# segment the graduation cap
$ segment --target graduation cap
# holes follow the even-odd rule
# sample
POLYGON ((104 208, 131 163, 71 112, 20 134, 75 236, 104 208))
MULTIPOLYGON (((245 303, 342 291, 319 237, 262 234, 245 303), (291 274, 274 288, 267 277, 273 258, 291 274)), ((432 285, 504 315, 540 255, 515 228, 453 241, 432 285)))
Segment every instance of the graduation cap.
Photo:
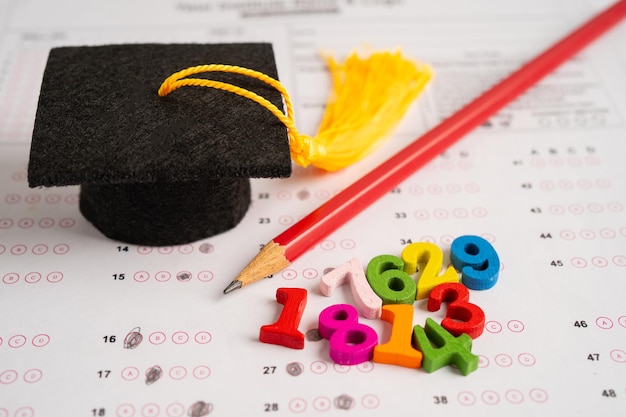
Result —
MULTIPOLYGON (((167 77, 185 67, 213 62, 247 67, 278 78, 271 44, 248 43, 244 44, 139 44, 69 47, 51 49, 43 79, 34 128, 28 170, 28 179, 30 187, 80 185, 80 212, 104 235, 123 242, 152 246, 182 244, 205 238, 230 229, 242 219, 250 204, 250 177, 287 177, 292 172, 289 144, 286 127, 264 108, 249 100, 226 91, 191 88, 182 89, 166 97, 159 97, 156 90, 167 77)), ((282 94, 260 81, 236 74, 210 73, 203 76, 240 86, 265 98, 279 108, 283 107, 282 94)))

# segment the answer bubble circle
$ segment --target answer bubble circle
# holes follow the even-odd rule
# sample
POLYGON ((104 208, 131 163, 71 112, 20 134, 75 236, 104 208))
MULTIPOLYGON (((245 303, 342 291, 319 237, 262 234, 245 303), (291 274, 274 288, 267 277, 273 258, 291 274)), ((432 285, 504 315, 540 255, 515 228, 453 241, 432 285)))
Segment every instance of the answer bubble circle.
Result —
POLYGON ((18 378, 18 373, 14 370, 7 370, 1 373, 0 374, 0 384, 4 384, 6 385, 14 383, 18 378))
POLYGON ((25 254, 27 252, 27 248, 25 245, 21 244, 17 244, 10 248, 12 249, 10 250, 13 255, 17 255, 17 256, 25 254))
POLYGON ((48 282, 53 283, 57 283, 64 279, 63 278, 63 273, 62 273, 58 271, 53 271, 48 274, 46 278, 48 282))
POLYGON ((36 283, 40 281, 42 277, 41 273, 37 272, 29 272, 24 278, 25 282, 32 284, 36 283))
POLYGON ((34 224, 34 220, 31 218, 23 218, 19 220, 17 224, 19 228, 27 229, 32 227, 34 224))
POLYGON ((344 239, 340 241, 340 245, 342 249, 349 250, 351 250, 355 248, 356 246, 356 244, 354 240, 350 239, 344 239))
POLYGON ((172 342, 179 345, 187 343, 189 339, 189 334, 183 331, 178 331, 174 333, 173 333, 171 337, 172 342))
POLYGON ((32 340, 32 345, 36 347, 43 347, 47 345, 50 341, 50 337, 46 334, 39 334, 35 336, 34 336, 32 340))
POLYGON ((194 337, 194 340, 199 344, 205 344, 209 343, 212 339, 212 337, 211 333, 205 331, 201 331, 197 333, 196 333, 194 337))
POLYGON ((500 398, 499 394, 494 391, 489 390, 485 390, 481 395, 481 398, 484 403, 488 405, 495 405, 499 403, 500 402, 500 398))
POLYGON ((521 404, 524 400, 524 396, 522 392, 516 389, 512 389, 505 392, 505 399, 512 404, 521 404))
POLYGON ((475 217, 479 217, 480 218, 485 217, 488 213, 486 209, 482 207, 477 207, 473 209, 472 208, 472 213, 475 217))
POLYGON ((171 273, 167 271, 160 271, 155 274, 155 279, 160 282, 165 282, 171 279, 171 273))
POLYGON ((142 255, 147 255, 151 253, 153 249, 154 248, 144 246, 140 246, 138 247, 137 248, 137 252, 142 255))
POLYGON ((335 242, 331 240, 323 240, 320 244, 321 249, 325 250, 326 251, 330 251, 335 249, 335 242))
POLYGON ((26 343, 27 339, 24 335, 13 335, 8 341, 8 345, 12 348, 19 348, 23 347, 26 343))
POLYGON ((175 380, 180 380, 186 377, 187 375, 187 369, 182 366, 175 366, 170 369, 169 374, 170 378, 174 379, 175 380))
POLYGON ((27 196, 26 194, 24 201, 29 204, 36 204, 40 202, 41 200, 41 196, 37 194, 28 194, 27 196))
POLYGON ((326 373, 328 369, 328 365, 325 362, 321 361, 315 361, 311 363, 310 368, 311 372, 315 374, 322 374, 326 373))
POLYGON ((603 257, 598 256, 591 258, 591 262, 593 263, 593 265, 599 268, 603 268, 607 266, 608 265, 608 261, 603 257))
POLYGON ((198 279, 203 282, 208 282, 212 280, 214 278, 214 274, 210 271, 206 270, 202 271, 201 270, 198 274, 198 279))
POLYGON ((53 247, 53 252, 58 255, 63 255, 69 252, 70 250, 70 246, 66 244, 58 244, 53 247))
POLYGON ((164 333, 159 331, 150 334, 148 339, 151 344, 155 345, 159 345, 165 342, 166 341, 166 337, 164 333))
POLYGON ((485 328, 488 332, 493 333, 500 333, 502 330, 502 326, 499 322, 495 321, 489 321, 485 323, 485 328))
POLYGON ((133 405, 129 404, 121 404, 116 410, 117 417, 133 417, 135 414, 135 409, 133 405))
POLYGON ((290 192, 288 191, 279 191, 277 194, 277 198, 284 201, 291 199, 292 196, 290 192))
POLYGON ((476 398, 474 394, 470 392, 466 391, 465 391, 458 393, 457 399, 459 403, 466 406, 470 406, 475 404, 476 402, 476 398))
POLYGON ((497 365, 501 367, 509 367, 512 365, 513 361, 511 357, 509 355, 505 354, 499 354, 495 356, 494 360, 497 365))
POLYGON ((161 246, 163 247, 158 247, 157 250, 159 254, 166 255, 172 254, 174 249, 172 246, 161 246))
POLYGON ((613 361, 620 363, 626 363, 626 352, 620 349, 615 349, 610 352, 610 357, 611 357, 613 361))
POLYGON ((513 332, 518 333, 524 331, 525 328, 523 323, 521 321, 517 320, 510 320, 507 324, 508 329, 513 332))
POLYGON ((146 271, 137 271, 134 275, 133 277, 136 282, 140 282, 141 283, 145 282, 150 278, 150 274, 146 271))
POLYGON ((289 402, 289 408, 292 412, 296 413, 300 413, 304 412, 307 408, 307 403, 304 399, 300 398, 295 398, 289 402))
POLYGON ((617 255, 611 259, 616 266, 621 267, 626 266, 626 256, 618 255, 617 255))
POLYGON ((173 404, 169 404, 166 408, 166 412, 168 417, 180 417, 184 416, 185 412, 185 408, 183 404, 177 403, 171 403, 173 404))
POLYGON ((11 272, 4 275, 2 279, 3 283, 8 284, 14 284, 18 282, 20 278, 20 276, 16 273, 11 272))
POLYGON ((64 200, 67 204, 77 204, 79 201, 79 195, 77 194, 70 194, 65 197, 64 200))
POLYGON ((179 271, 176 275, 176 279, 180 282, 188 282, 191 280, 192 276, 191 272, 184 270, 183 271, 179 271))
POLYGON ((291 269, 286 269, 281 273, 281 277, 286 280, 292 280, 296 278, 297 277, 297 273, 295 270, 291 269))
POLYGON ((466 218, 468 215, 468 211, 464 208, 455 208, 452 213, 455 218, 466 218))
POLYGON ((8 204, 15 204, 20 202, 21 200, 21 196, 18 194, 7 194, 5 198, 5 202, 8 204))
POLYGON ((44 200, 47 204, 56 204, 60 203, 62 199, 60 195, 56 194, 50 194, 45 197, 44 200))
POLYGON ((192 245, 188 244, 177 247, 179 248, 178 249, 178 252, 182 254, 190 254, 193 252, 194 248, 192 245))
POLYGON ((522 354, 518 355, 518 360, 521 365, 526 366, 531 366, 535 365, 536 361, 535 357, 532 354, 528 353, 520 353, 522 354))
POLYGON ((204 242, 206 243, 202 243, 199 247, 199 251, 204 254, 208 254, 213 252, 214 251, 214 247, 212 244, 208 243, 204 242))
POLYGON ((284 215, 279 217, 279 224, 284 225, 290 225, 294 222, 293 217, 292 217, 288 215, 284 215))
POLYGON ((41 370, 37 369, 31 369, 27 371, 26 371, 23 377, 24 381, 28 383, 35 383, 41 380, 43 376, 43 374, 41 370))
POLYGON ((141 413, 143 417, 155 417, 159 415, 160 413, 160 408, 157 404, 153 403, 149 403, 145 405, 141 408, 141 413))
POLYGON ((135 380, 139 377, 140 373, 139 369, 135 367, 131 366, 124 368, 121 372, 121 378, 127 381, 131 381, 135 380))
POLYGON ((200 365, 193 369, 193 374, 196 379, 200 379, 201 380, 206 379, 210 376, 211 372, 209 367, 204 365, 200 365))
POLYGON ((602 329, 611 329, 613 326, 613 321, 607 317, 605 317, 601 316, 596 319, 596 326, 602 329))
POLYGON ((310 268, 306 268, 308 269, 304 269, 302 272, 303 277, 307 279, 314 279, 318 277, 318 272, 316 269, 310 268))
POLYGON ((318 397, 314 399, 312 404, 314 409, 318 411, 327 411, 331 408, 332 402, 329 398, 325 397, 318 397))
POLYGON ((540 403, 546 402, 548 399, 548 395, 546 391, 540 388, 534 388, 536 389, 531 389, 529 393, 529 397, 534 401, 540 403))
POLYGON ((376 395, 370 394, 366 394, 368 395, 363 396, 361 400, 361 403, 365 408, 370 409, 377 409, 380 404, 380 400, 376 395))
POLYGON ((435 208, 433 212, 434 217, 441 220, 446 219, 448 218, 449 214, 447 210, 443 208, 435 208))

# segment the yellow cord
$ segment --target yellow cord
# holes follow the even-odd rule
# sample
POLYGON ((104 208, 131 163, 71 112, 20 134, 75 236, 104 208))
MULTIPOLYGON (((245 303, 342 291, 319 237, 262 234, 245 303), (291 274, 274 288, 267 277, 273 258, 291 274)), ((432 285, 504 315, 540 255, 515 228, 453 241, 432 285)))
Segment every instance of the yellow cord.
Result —
POLYGON ((354 52, 341 65, 331 57, 326 58, 333 82, 333 91, 328 101, 325 113, 317 135, 313 137, 300 133, 295 125, 292 101, 284 86, 277 80, 263 73, 238 66, 215 64, 191 67, 175 73, 168 77, 159 88, 158 96, 165 96, 183 86, 202 86, 228 91, 254 101, 268 110, 286 126, 289 135, 291 159, 303 168, 310 164, 328 171, 338 170, 364 157, 375 149, 396 125, 432 76, 432 72, 427 65, 417 65, 403 58, 399 52, 378 52, 363 60, 354 52), (239 74, 260 80, 280 92, 284 100, 286 114, 266 99, 253 92, 231 84, 212 80, 186 77, 203 72, 226 72, 239 74))
POLYGON ((218 89, 231 92, 254 101, 268 110, 286 126, 289 136, 291 156, 296 163, 305 166, 312 148, 312 138, 299 132, 295 125, 292 101, 285 87, 277 80, 261 72, 237 66, 217 64, 210 64, 191 67, 177 72, 168 77, 161 85, 158 91, 158 95, 163 97, 183 86, 200 86, 218 89), (206 72, 226 72, 240 74, 257 79, 271 86, 280 92, 285 102, 286 114, 279 110, 276 106, 266 99, 253 92, 231 84, 212 80, 195 78, 184 78, 192 75, 206 72))

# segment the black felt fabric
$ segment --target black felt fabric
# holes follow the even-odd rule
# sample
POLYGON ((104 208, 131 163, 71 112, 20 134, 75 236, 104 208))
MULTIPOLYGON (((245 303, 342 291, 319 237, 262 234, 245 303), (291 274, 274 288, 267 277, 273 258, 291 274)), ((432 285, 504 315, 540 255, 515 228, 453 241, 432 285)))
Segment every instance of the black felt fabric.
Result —
POLYGON ((157 186, 141 184, 99 185, 84 184, 81 188, 80 203, 80 210, 103 234, 113 239, 129 243, 156 246, 181 244, 191 242, 226 231, 238 224, 245 214, 250 203, 250 182, 246 179, 224 179, 226 180, 198 181, 179 183, 165 183, 157 186), (120 200, 120 194, 127 197, 120 200), (214 196, 220 196, 219 202, 214 196))
MULTIPOLYGON (((249 204, 249 177, 286 177, 292 172, 286 128, 268 111, 252 101, 227 92, 201 87, 184 87, 163 98, 156 95, 161 82, 174 72, 191 66, 214 63, 238 65, 257 70, 277 78, 273 52, 270 44, 129 44, 88 47, 64 47, 51 50, 43 79, 33 134, 28 172, 29 186, 56 186, 82 184, 80 208, 83 214, 107 236, 127 242, 149 245, 166 245, 193 241, 231 228, 241 219, 249 204)), ((282 109, 280 94, 260 81, 233 74, 211 73, 197 76, 225 81, 256 92, 282 109)))

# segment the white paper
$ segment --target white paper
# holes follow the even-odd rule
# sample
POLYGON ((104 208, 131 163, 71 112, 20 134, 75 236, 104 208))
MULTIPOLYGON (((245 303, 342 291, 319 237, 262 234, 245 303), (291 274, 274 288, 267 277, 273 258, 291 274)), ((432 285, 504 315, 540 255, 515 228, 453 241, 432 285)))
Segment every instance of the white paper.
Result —
MULTIPOLYGON (((225 296, 221 292, 266 242, 607 5, 606 1, 375 1, 104 1, 0 1, 0 417, 66 416, 301 415, 583 415, 619 416, 626 408, 626 310, 624 306, 626 254, 625 176, 626 132, 626 28, 624 23, 568 62, 505 109, 271 279, 267 279, 225 296), (280 77, 291 93, 300 130, 314 135, 331 84, 318 52, 327 50, 341 57, 353 49, 401 48, 410 57, 433 64, 437 77, 413 107, 391 139, 377 153, 339 173, 325 174, 299 168, 286 180, 253 180, 253 203, 243 221, 232 231, 193 244, 164 248, 139 247, 107 240, 78 213, 78 187, 29 189, 26 178, 29 147, 41 78, 49 49, 54 46, 138 42, 238 42, 267 41, 274 43, 280 77), (376 254, 398 255, 409 240, 435 242, 448 258, 451 241, 467 233, 482 236, 494 244, 503 265, 497 286, 485 292, 472 291, 470 300, 486 312, 486 328, 471 350, 480 357, 479 370, 465 377, 449 366, 433 373, 370 362, 351 367, 335 365, 329 357, 327 341, 307 341, 302 351, 258 342, 260 326, 276 322, 282 307, 274 298, 278 287, 307 288, 308 302, 299 329, 304 333, 316 328, 319 313, 329 305, 353 302, 346 286, 327 299, 318 289, 323 271, 357 257, 365 266, 376 254)), ((444 312, 429 313, 421 300, 415 303, 414 324, 423 325, 426 317, 442 320, 444 312)), ((382 344, 390 335, 389 324, 360 318, 377 331, 382 344)))

